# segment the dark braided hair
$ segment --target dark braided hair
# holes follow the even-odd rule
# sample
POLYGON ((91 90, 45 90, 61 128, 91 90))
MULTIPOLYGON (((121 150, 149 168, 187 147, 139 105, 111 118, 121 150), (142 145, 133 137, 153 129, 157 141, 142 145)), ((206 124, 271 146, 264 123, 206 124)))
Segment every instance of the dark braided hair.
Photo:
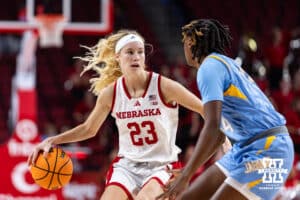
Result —
POLYGON ((199 62, 203 56, 206 56, 213 52, 224 54, 226 48, 230 46, 232 38, 230 34, 228 26, 221 24, 218 20, 212 19, 200 19, 198 20, 193 20, 188 24, 182 27, 183 42, 187 37, 191 37, 193 44, 191 50, 193 55, 193 59, 197 58, 199 62))

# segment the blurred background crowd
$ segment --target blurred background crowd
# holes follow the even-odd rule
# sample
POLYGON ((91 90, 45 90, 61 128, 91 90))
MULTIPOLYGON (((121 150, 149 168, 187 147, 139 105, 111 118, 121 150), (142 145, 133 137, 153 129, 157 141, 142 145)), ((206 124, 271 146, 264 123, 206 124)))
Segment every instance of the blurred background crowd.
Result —
MULTIPOLYGON (((286 185, 295 189, 300 178, 299 172, 300 166, 298 159, 300 152, 300 12, 300 0, 254 0, 250 1, 234 0, 223 1, 215 0, 206 1, 192 0, 114 0, 114 31, 122 28, 135 29, 143 35, 148 43, 153 44, 153 52, 149 52, 147 62, 149 70, 155 71, 180 82, 200 97, 195 81, 196 71, 185 64, 181 41, 181 26, 193 19, 200 18, 214 18, 229 26, 233 37, 232 48, 227 52, 250 74, 276 107, 287 118, 287 125, 294 141, 296 153, 295 168, 286 185)), ((82 56, 87 51, 79 45, 94 46, 102 36, 88 35, 64 35, 64 46, 60 48, 38 48, 37 54, 38 123, 40 132, 43 138, 60 133, 84 121, 93 107, 96 98, 89 90, 89 78, 94 75, 80 75, 84 62, 72 58, 76 56, 82 56)), ((108 117, 104 125, 99 131, 96 137, 85 141, 65 146, 77 154, 73 158, 76 173, 82 173, 86 171, 98 171, 102 173, 103 180, 98 180, 104 182, 105 172, 118 149, 117 132, 113 118, 108 117)), ((9 122, 11 90, 11 79, 14 73, 16 64, 16 58, 19 48, 21 35, 0 33, 0 140, 2 144, 11 136, 12 128, 9 122)), ((180 108, 180 124, 178 130, 177 143, 182 149, 181 159, 184 163, 189 157, 204 122, 199 115, 180 108)), ((6 1, 7 6, 1 6, 0 10, 9 8, 14 10, 0 12, 0 15, 16 15, 22 20, 24 6, 17 1, 6 1)), ((96 8, 92 7, 83 8, 78 6, 76 15, 80 20, 90 16, 80 14, 82 9, 91 10, 96 8)), ((204 169, 200 168, 199 173, 204 169)))

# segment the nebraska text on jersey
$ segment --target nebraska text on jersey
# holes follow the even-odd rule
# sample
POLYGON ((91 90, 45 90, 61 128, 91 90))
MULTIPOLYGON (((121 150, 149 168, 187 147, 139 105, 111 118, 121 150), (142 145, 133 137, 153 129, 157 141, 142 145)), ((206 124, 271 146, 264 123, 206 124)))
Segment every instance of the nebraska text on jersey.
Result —
POLYGON ((153 109, 138 110, 134 111, 118 112, 116 112, 116 117, 119 119, 133 118, 144 117, 152 116, 161 115, 160 109, 159 108, 155 108, 153 109))

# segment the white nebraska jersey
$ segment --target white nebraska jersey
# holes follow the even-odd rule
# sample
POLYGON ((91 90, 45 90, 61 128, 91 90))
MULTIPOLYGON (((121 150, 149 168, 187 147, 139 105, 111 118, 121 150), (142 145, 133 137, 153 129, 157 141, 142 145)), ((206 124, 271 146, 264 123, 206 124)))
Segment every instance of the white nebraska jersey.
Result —
POLYGON ((175 144, 178 122, 178 104, 170 105, 165 103, 162 98, 162 94, 160 88, 160 75, 153 72, 149 72, 149 76, 150 76, 147 88, 145 91, 143 96, 138 98, 131 98, 131 97, 127 89, 124 77, 120 77, 116 82, 114 92, 112 111, 111 115, 116 119, 119 135, 119 151, 118 155, 125 157, 130 160, 138 162, 150 162, 154 161, 163 163, 177 161, 180 150, 175 144))

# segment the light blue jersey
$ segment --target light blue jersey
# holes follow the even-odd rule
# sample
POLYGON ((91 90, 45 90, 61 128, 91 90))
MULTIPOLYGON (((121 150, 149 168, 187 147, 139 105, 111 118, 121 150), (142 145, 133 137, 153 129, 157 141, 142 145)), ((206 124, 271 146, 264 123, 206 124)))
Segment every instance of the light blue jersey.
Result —
POLYGON ((204 103, 214 100, 219 100, 223 102, 222 113, 223 118, 222 121, 221 128, 224 132, 231 140, 240 142, 247 140, 255 135, 271 128, 284 125, 286 121, 282 115, 278 113, 265 95, 258 87, 251 77, 232 59, 223 55, 213 53, 204 60, 197 74, 197 83, 204 103))
POLYGON ((258 87, 248 74, 230 58, 216 53, 213 53, 206 57, 199 69, 197 75, 197 82, 202 98, 204 104, 210 101, 218 100, 222 102, 222 119, 221 128, 228 138, 235 142, 231 150, 224 155, 216 164, 227 177, 225 182, 234 188, 249 199, 258 199, 269 200, 273 199, 277 192, 284 183, 292 167, 294 156, 293 144, 285 126, 286 120, 281 114, 276 111, 268 99, 258 87))

